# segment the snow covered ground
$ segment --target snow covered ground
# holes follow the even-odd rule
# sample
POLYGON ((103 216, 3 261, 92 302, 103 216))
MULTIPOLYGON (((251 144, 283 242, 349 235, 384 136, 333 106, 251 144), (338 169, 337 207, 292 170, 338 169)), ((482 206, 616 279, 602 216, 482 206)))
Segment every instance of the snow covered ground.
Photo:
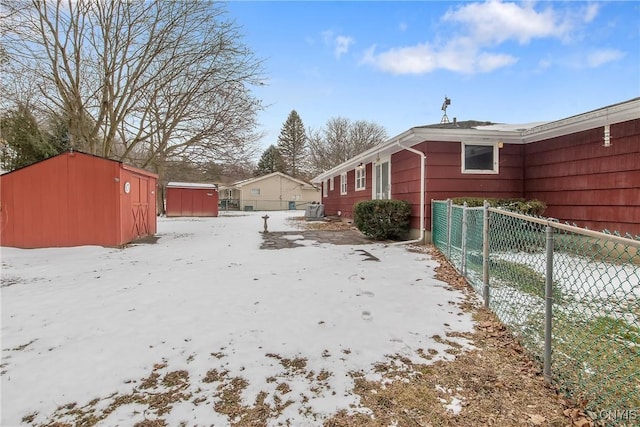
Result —
MULTIPOLYGON (((182 391, 189 397, 169 406, 162 418, 170 425, 227 425, 231 420, 216 410, 224 380, 213 376, 243 379, 242 405, 251 406, 259 395, 270 407, 286 400, 271 420, 271 424, 318 425, 331 414, 358 404, 350 372, 361 372, 375 380, 374 365, 395 353, 425 364, 421 350, 437 349, 440 358, 447 358, 446 346, 431 337, 453 331, 471 331, 472 319, 455 304, 463 296, 434 278, 435 262, 426 255, 407 251, 405 247, 374 244, 361 246, 320 244, 306 240, 298 249, 260 250, 263 212, 253 212, 210 218, 159 219, 158 243, 136 245, 123 249, 88 247, 25 250, 2 247, 1 330, 1 426, 44 422, 54 415, 64 422, 59 408, 66 405, 89 408, 101 420, 98 425, 129 425, 159 416, 139 401, 117 406, 117 410, 105 410, 118 398, 140 388, 152 373, 188 372, 182 391), (356 249, 364 249, 380 260, 375 262, 356 249)), ((295 230, 295 223, 286 219, 299 213, 269 212, 270 231, 295 230)), ((158 383, 155 392, 170 385, 158 383)))

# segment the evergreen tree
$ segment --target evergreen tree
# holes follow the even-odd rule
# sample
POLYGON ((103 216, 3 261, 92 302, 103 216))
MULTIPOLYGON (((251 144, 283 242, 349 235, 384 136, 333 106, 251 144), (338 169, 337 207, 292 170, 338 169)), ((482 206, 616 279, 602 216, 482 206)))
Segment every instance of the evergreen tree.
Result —
POLYGON ((58 154, 59 151, 48 142, 49 136, 40 130, 39 126, 36 119, 27 105, 21 104, 14 110, 7 112, 4 116, 0 118, 0 139, 5 140, 0 153, 0 162, 3 169, 12 170, 29 165, 36 162, 58 154))
POLYGON ((264 152, 261 157, 257 165, 255 172, 255 176, 261 176, 266 175, 270 173, 277 172, 285 172, 285 165, 279 150, 276 146, 270 145, 264 152))
POLYGON ((293 177, 298 178, 302 176, 305 170, 305 163, 307 138, 303 123, 300 117, 296 111, 292 110, 284 124, 278 139, 278 149, 284 162, 285 168, 285 172, 293 177))

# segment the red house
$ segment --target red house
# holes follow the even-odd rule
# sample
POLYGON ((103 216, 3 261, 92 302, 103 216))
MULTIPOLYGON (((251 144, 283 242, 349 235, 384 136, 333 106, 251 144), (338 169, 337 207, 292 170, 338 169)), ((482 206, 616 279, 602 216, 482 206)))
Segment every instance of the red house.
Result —
POLYGON ((166 217, 184 216, 199 217, 218 217, 218 189, 215 184, 174 182, 169 182, 166 187, 166 217))
POLYGON ((478 122, 457 122, 412 128, 316 177, 312 182, 322 185, 325 214, 351 218, 354 203, 362 200, 390 198, 408 200, 413 206, 412 231, 416 238, 430 238, 431 201, 457 197, 536 198, 548 204, 544 215, 596 230, 607 230, 640 235, 640 97, 631 100, 553 122, 525 126, 494 125, 478 122))
POLYGON ((25 248, 62 247, 86 245, 119 246, 141 237, 156 234, 156 215, 155 194, 158 175, 116 161, 74 151, 63 153, 35 164, 0 175, 0 246, 25 248))

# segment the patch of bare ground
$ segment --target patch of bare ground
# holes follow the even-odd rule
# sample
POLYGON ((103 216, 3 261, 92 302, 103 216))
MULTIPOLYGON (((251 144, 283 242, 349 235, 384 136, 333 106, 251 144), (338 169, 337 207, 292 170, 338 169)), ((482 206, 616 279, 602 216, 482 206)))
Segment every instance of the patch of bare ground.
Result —
MULTIPOLYGON (((324 423, 324 427, 399 426, 421 426, 425 427, 448 426, 501 426, 548 426, 557 427, 594 425, 581 410, 546 384, 539 366, 528 357, 522 347, 491 312, 478 305, 470 286, 432 246, 413 246, 410 251, 427 253, 441 264, 436 270, 438 279, 465 293, 467 299, 459 305, 474 316, 475 326, 473 333, 448 335, 463 336, 470 341, 475 349, 462 351, 454 346, 455 360, 415 365, 409 360, 397 357, 389 363, 376 365, 376 371, 382 375, 382 381, 367 381, 362 374, 352 373, 355 383, 354 393, 360 395, 360 405, 352 411, 343 410, 324 423)), ((432 349, 421 349, 417 352, 428 361, 438 353, 432 349)), ((444 337, 433 337, 439 341, 450 345, 454 342, 444 337)))
POLYGON ((303 229, 312 230, 327 230, 331 231, 352 230, 358 230, 351 221, 345 220, 339 217, 330 216, 325 218, 324 220, 314 221, 307 221, 303 215, 299 217, 292 217, 288 219, 296 226, 303 229))

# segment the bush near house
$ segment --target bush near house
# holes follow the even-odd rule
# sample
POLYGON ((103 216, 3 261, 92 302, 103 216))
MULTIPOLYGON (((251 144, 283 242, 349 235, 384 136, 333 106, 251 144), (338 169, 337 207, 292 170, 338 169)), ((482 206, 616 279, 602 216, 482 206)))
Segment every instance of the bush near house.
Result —
POLYGON ((354 207, 354 225, 365 235, 376 240, 395 239, 401 239, 405 237, 409 231, 411 212, 411 206, 409 202, 401 200, 370 200, 356 203, 354 207))
POLYGON ((484 199, 488 201, 491 207, 498 207, 503 208, 523 214, 540 216, 546 210, 546 204, 540 200, 534 199, 528 200, 521 198, 499 199, 493 198, 467 197, 451 198, 453 205, 462 205, 466 202, 468 207, 479 207, 483 206, 484 199))

